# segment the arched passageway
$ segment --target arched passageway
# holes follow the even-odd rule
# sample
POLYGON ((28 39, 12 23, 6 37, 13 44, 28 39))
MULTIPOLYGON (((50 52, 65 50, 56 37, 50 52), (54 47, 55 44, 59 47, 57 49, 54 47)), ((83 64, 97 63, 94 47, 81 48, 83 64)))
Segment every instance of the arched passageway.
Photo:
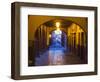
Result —
POLYGON ((63 31, 59 30, 55 30, 51 33, 50 38, 49 52, 48 50, 49 54, 49 63, 54 65, 54 64, 58 65, 56 64, 64 64, 65 51, 66 52, 68 52, 68 48, 66 44, 67 40, 66 42, 66 38, 67 38, 65 33, 63 31))
POLYGON ((54 65, 59 65, 76 64, 86 64, 87 62, 87 32, 83 29, 77 24, 71 21, 67 20, 59 19, 60 20, 56 19, 55 19, 50 21, 49 21, 40 25, 36 31, 34 36, 35 38, 33 42, 32 54, 31 59, 34 63, 32 63, 32 67, 33 65, 37 66, 54 65), (33 54, 35 55, 32 55, 33 54))

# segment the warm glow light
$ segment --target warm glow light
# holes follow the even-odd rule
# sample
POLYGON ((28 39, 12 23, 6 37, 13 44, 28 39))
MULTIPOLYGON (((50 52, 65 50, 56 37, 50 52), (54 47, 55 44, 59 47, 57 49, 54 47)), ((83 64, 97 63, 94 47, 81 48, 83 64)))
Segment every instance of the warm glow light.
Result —
POLYGON ((60 22, 56 22, 56 25, 57 29, 55 31, 56 34, 61 34, 60 26, 60 22))
POLYGON ((60 31, 60 22, 56 22, 56 25, 57 29, 55 30, 60 31))
POLYGON ((56 27, 59 27, 60 26, 60 22, 56 22, 56 27))
POLYGON ((49 34, 49 38, 51 38, 51 34, 49 34))

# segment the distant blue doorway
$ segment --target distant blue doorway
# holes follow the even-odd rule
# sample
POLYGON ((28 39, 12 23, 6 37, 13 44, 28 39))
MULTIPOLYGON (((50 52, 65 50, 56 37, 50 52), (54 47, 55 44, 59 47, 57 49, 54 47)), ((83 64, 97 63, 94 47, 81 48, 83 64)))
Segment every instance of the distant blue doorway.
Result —
POLYGON ((50 42, 49 49, 53 49, 57 50, 62 49, 66 51, 68 50, 67 43, 67 38, 66 33, 60 30, 61 31, 54 30, 51 34, 50 42))
POLYGON ((65 33, 63 31, 59 30, 59 31, 56 30, 52 32, 51 35, 49 49, 49 64, 54 65, 59 65, 64 64, 65 60, 64 62, 64 57, 66 54, 64 53, 68 50, 67 43, 67 39, 65 38, 67 38, 65 33))

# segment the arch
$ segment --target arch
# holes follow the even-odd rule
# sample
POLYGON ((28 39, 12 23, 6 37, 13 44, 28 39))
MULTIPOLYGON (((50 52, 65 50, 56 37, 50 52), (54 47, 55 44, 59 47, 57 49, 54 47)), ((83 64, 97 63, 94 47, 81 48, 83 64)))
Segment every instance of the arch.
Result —
POLYGON ((69 17, 65 16, 67 17, 61 16, 49 16, 35 15, 29 15, 28 19, 29 21, 29 30, 28 28, 29 32, 28 35, 29 33, 28 37, 29 35, 29 40, 35 40, 33 39, 35 34, 34 33, 36 32, 37 28, 41 27, 39 26, 51 20, 59 19, 63 18, 62 19, 71 21, 75 23, 84 29, 85 29, 86 33, 87 32, 87 28, 85 27, 87 27, 87 23, 85 22, 87 22, 87 18, 77 17, 69 17), (33 29, 34 29, 34 30, 33 31, 33 29))
MULTIPOLYGON (((64 31, 66 33, 64 29, 66 29, 66 27, 69 28, 71 24, 72 25, 72 23, 74 23, 77 25, 84 31, 86 36, 88 35, 86 35, 87 31, 85 27, 80 26, 81 25, 71 20, 67 20, 67 19, 61 18, 61 19, 57 18, 57 19, 54 18, 53 19, 51 19, 48 21, 48 20, 46 22, 43 21, 45 23, 40 24, 36 30, 37 33, 37 29, 39 29, 41 27, 41 25, 45 25, 50 27, 54 27, 54 24, 56 21, 55 20, 60 20, 61 21, 61 23, 64 23, 62 25, 65 24, 65 26, 62 26, 62 31, 64 31), (67 22, 67 23, 66 22, 67 22), (65 24, 66 23, 66 24, 65 24)), ((50 34, 51 32, 56 29, 53 29, 50 31, 50 34)), ((35 36, 36 36, 36 35, 35 36)))
POLYGON ((39 29, 41 25, 51 26, 50 27, 54 26, 54 23, 57 22, 55 20, 60 20, 62 24, 63 23, 62 25, 65 23, 66 23, 65 26, 62 26, 62 28, 66 28, 66 27, 68 28, 72 23, 75 23, 76 25, 80 26, 81 29, 83 29, 84 32, 87 32, 87 29, 85 27, 83 27, 79 23, 72 20, 61 18, 60 19, 58 18, 56 19, 54 18, 54 19, 50 19, 46 21, 43 21, 43 23, 38 26, 39 29), (67 26, 65 27, 65 26, 67 26), (66 22, 67 22, 67 23, 66 22))
MULTIPOLYGON (((36 57, 36 61, 38 61, 38 58, 41 58, 42 61, 42 57, 46 56, 48 58, 52 55, 54 58, 54 55, 57 56, 59 51, 59 55, 60 57, 62 53, 63 57, 62 58, 66 56, 67 58, 67 55, 71 55, 69 54, 76 56, 78 55, 79 57, 84 59, 85 60, 83 57, 84 54, 81 53, 86 52, 87 46, 87 45, 85 46, 80 44, 84 44, 83 39, 81 39, 81 30, 81 28, 83 33, 87 33, 86 29, 85 31, 86 28, 81 26, 80 25, 80 24, 69 19, 59 18, 57 18, 53 17, 55 18, 45 20, 41 20, 43 21, 37 25, 40 25, 33 30, 35 30, 34 33, 31 34, 35 34, 32 36, 34 36, 32 40, 33 40, 33 46, 32 44, 33 50, 34 52, 32 53, 36 55, 33 56, 36 57), (56 30, 57 26, 55 26, 55 22, 58 22, 56 21, 60 21, 62 25, 60 26, 58 26, 62 32, 64 34, 61 34, 61 38, 60 39, 62 47, 61 48, 58 44, 59 44, 59 42, 60 41, 55 41, 58 42, 58 43, 56 46, 56 47, 54 47, 54 49, 50 48, 50 45, 47 44, 50 44, 50 39, 49 34, 53 34, 51 33, 56 30), (77 29, 78 27, 76 27, 79 26, 79 30, 74 32, 73 29, 74 26, 77 29), (80 37, 80 39, 76 37, 78 34, 79 32, 79 36, 77 37, 80 37), (74 24, 77 26, 75 26, 72 25, 74 24), (67 51, 68 48, 68 53, 67 51), (71 26, 72 28, 70 28, 71 26), (69 35, 68 33, 69 31, 69 35), (57 47, 57 49, 55 49, 56 48, 57 47), (63 47, 65 48, 62 48, 63 47)), ((83 37, 85 35, 83 34, 82 34, 83 37)), ((87 41, 87 37, 85 37, 86 39, 87 41)), ((47 59, 47 63, 48 61, 49 59, 47 59)), ((86 42, 85 42, 86 44, 88 43, 86 42)), ((85 54, 86 56, 88 55, 86 54, 85 54)), ((53 44, 55 45, 55 43, 53 44)), ((63 62, 62 64, 64 64, 63 62)))
MULTIPOLYGON (((68 32, 67 31, 65 31, 66 29, 70 28, 71 25, 72 25, 73 23, 77 25, 77 24, 69 20, 65 20, 65 19, 54 19, 42 24, 42 26, 41 25, 37 29, 34 36, 34 41, 39 40, 40 42, 38 45, 41 43, 45 44, 43 45, 44 47, 43 48, 46 48, 49 45, 49 36, 48 36, 49 34, 51 34, 53 31, 56 30, 56 28, 54 28, 55 26, 54 24, 55 24, 55 22, 56 22, 60 20, 61 24, 63 25, 61 26, 62 29, 60 30, 63 31, 66 34, 66 37, 72 38, 68 36, 68 32), (50 30, 48 31, 48 35, 45 36, 45 30, 44 30, 44 26, 45 26, 45 28, 53 28, 53 29, 50 30), (38 32, 39 30, 42 30, 42 34, 41 31, 40 31, 40 34, 41 36, 38 36, 38 32), (47 41, 44 42, 43 39, 46 39, 47 41), (67 23, 66 23, 67 22, 67 23), (65 30, 64 29, 65 29, 65 30)), ((80 29, 82 29, 86 38, 87 37, 87 33, 84 31, 84 29, 78 25, 80 29)), ((75 42, 74 42, 75 44, 78 43, 79 40, 77 39, 77 40, 75 40, 75 42)), ((74 35, 76 37, 76 34, 74 33, 74 35)), ((72 44, 69 44, 70 47, 72 44)), ((42 46, 40 45, 41 48, 42 46)), ((70 41, 68 41, 69 43, 70 41)), ((87 38, 86 41, 87 41, 87 38)), ((73 39, 74 40, 74 39, 73 39)), ((68 44, 68 43, 67 43, 68 44)), ((41 49, 42 49, 42 48, 41 49)))

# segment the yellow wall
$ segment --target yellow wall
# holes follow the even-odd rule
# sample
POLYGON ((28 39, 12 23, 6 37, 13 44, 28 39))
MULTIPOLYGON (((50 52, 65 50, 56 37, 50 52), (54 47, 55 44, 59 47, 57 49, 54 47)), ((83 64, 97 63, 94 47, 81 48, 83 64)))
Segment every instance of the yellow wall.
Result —
POLYGON ((72 40, 74 37, 76 37, 75 40, 77 42, 75 43, 76 45, 84 45, 85 46, 86 45, 86 36, 85 35, 86 35, 86 32, 84 32, 84 30, 80 26, 74 23, 68 28, 68 32, 67 33, 68 33, 67 35, 68 35, 69 38, 71 38, 71 39, 69 39, 69 44, 72 45, 73 43, 72 40), (84 33, 84 36, 83 37, 79 36, 79 33, 84 33), (84 43, 83 44, 80 41, 82 41, 82 38, 84 41, 83 41, 84 43), (72 35, 75 33, 75 36, 72 35), (80 38, 80 39, 79 39, 80 38), (84 38, 84 39, 83 38, 84 38))
MULTIPOLYGON (((29 15, 28 18, 28 39, 30 40, 34 40, 34 35, 37 28, 42 24, 48 21, 59 18, 60 17, 54 16, 39 16, 29 15)), ((86 32, 87 28, 86 21, 87 23, 86 18, 74 17, 62 17, 63 19, 70 20, 78 24, 82 27, 83 27, 83 28, 86 32)))

